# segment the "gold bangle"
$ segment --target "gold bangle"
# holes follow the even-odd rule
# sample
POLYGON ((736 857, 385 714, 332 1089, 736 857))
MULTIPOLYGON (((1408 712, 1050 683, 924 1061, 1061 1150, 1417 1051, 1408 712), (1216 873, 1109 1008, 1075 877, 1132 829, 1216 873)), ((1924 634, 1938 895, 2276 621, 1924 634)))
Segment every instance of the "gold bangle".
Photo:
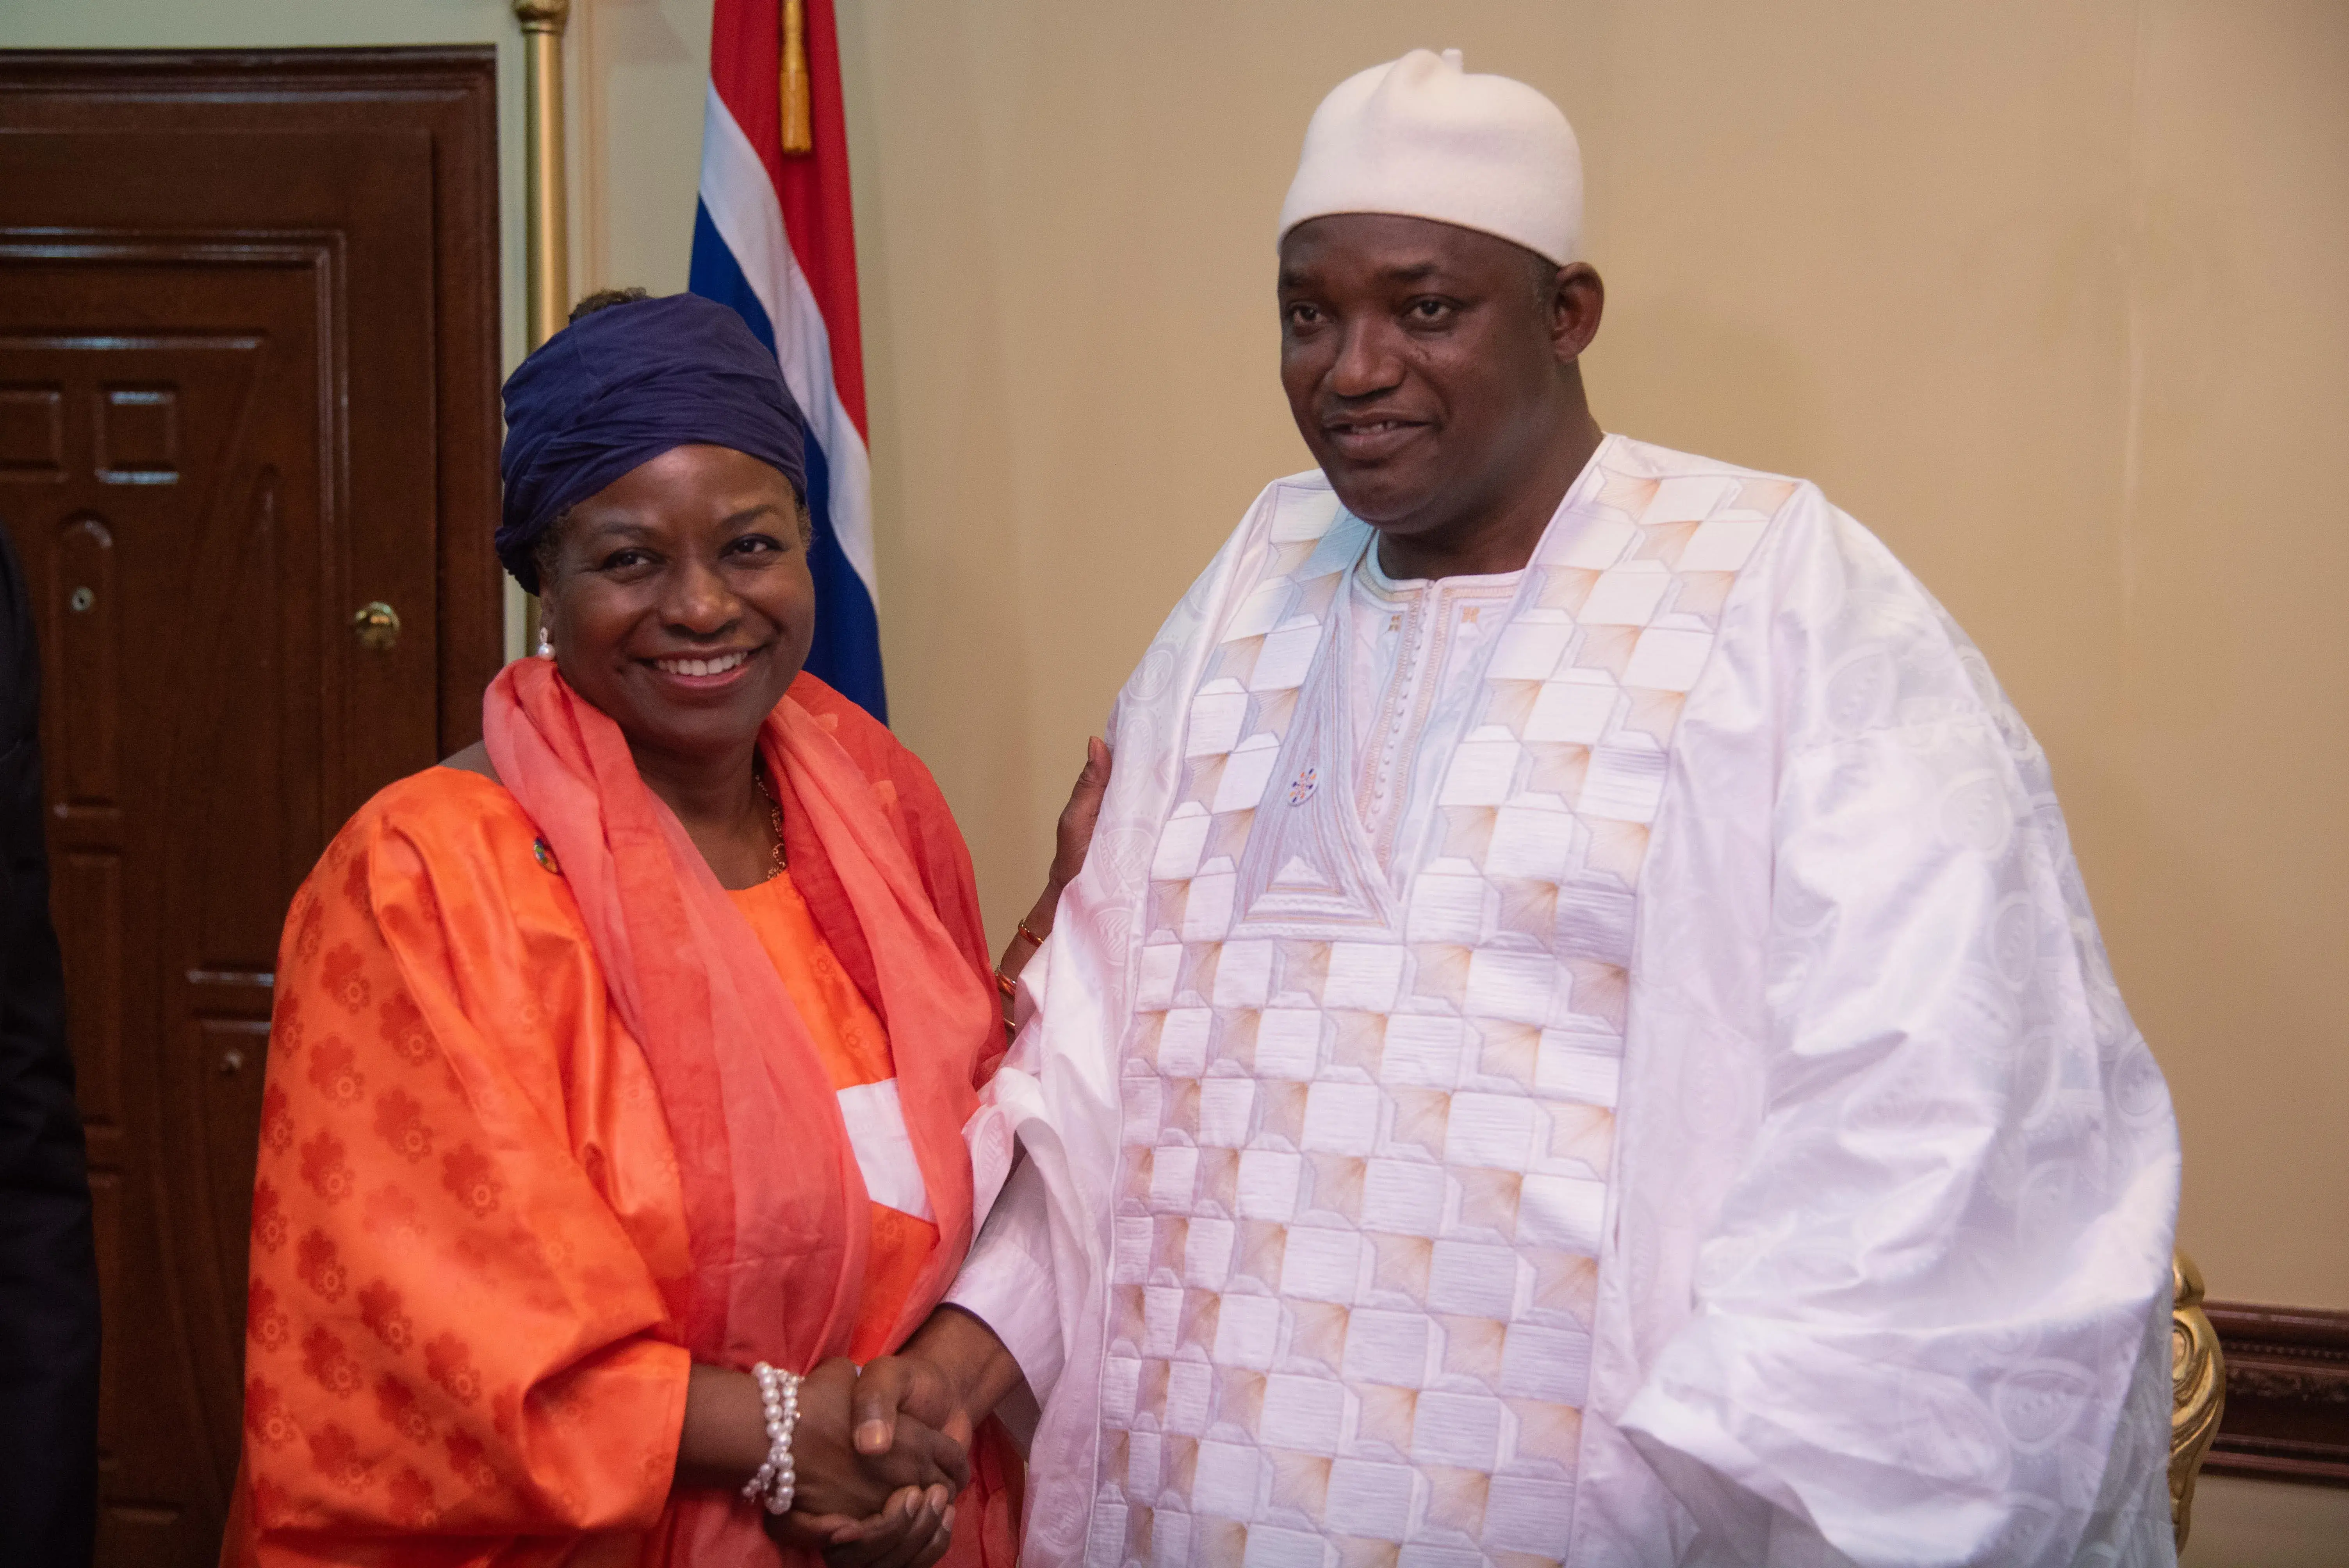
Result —
POLYGON ((1006 975, 999 966, 993 973, 993 977, 1001 995, 1007 998, 1015 997, 1017 991, 1016 981, 1006 975))
POLYGON ((1044 944, 1046 938, 1033 931, 1023 919, 1016 923, 1016 928, 1018 934, 1025 938, 1039 948, 1044 944))

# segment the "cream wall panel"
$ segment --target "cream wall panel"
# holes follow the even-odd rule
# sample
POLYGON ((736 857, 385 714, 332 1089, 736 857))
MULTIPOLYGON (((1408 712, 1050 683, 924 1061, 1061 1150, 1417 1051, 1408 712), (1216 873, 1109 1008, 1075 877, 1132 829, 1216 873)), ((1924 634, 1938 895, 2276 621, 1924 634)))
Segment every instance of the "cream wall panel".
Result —
POLYGON ((2341 1568, 2344 1540, 2349 1540, 2349 1491, 2221 1476, 2204 1476, 2198 1485, 2190 1538, 2179 1559, 2180 1568, 2341 1568))
POLYGON ((582 105, 573 178, 583 209, 580 225, 583 249, 574 266, 579 291, 635 284, 666 294, 686 287, 698 182, 711 12, 708 0, 574 0, 574 41, 582 105))
POLYGON ((2104 657, 2116 674, 2115 707, 2084 715, 2071 736, 2095 804, 2080 831, 2124 984, 2170 1076, 2187 1138, 2186 1233, 2218 1295, 2349 1306, 2349 1141, 2341 1134, 2349 1089, 2349 620, 2340 603, 2349 574, 2349 509, 2338 475, 2349 432, 2349 6, 2165 4, 2150 8, 2144 34, 2131 320, 2130 423, 2122 462, 2128 527, 2111 567, 2129 613, 2104 657))

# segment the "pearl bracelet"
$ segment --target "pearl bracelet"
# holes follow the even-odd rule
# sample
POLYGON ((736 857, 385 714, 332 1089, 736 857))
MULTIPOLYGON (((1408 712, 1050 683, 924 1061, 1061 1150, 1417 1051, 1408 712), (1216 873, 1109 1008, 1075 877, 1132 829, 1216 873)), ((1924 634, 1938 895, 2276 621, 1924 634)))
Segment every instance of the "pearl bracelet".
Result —
POLYGON ((761 1502, 770 1514, 781 1516, 792 1509, 795 1490, 795 1470, 791 1446, 799 1413, 798 1397, 802 1377, 760 1361, 752 1368, 761 1394, 765 1429, 770 1443, 767 1458, 742 1490, 743 1498, 761 1502))

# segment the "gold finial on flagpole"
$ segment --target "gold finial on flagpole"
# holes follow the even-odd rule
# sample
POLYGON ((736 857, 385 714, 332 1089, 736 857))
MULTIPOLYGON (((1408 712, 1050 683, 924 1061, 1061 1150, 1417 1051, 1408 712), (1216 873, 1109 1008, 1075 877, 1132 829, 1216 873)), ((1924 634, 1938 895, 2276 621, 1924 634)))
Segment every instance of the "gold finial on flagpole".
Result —
POLYGON ((785 155, 805 155, 812 152, 811 80, 806 45, 806 19, 803 0, 781 0, 781 58, 780 81, 781 147, 785 155))

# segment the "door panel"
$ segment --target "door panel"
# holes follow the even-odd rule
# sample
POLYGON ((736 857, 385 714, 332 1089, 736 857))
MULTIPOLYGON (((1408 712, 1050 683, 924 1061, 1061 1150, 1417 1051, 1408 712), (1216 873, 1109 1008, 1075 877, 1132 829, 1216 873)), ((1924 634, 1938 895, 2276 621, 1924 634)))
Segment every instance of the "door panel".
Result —
POLYGON ((372 791, 477 735, 479 693, 500 652, 493 558, 495 330, 489 51, 314 51, 282 57, 0 57, 0 511, 38 589, 55 892, 97 1210, 104 1310, 100 1562, 180 1565, 214 1561, 240 1447, 246 1243, 277 938, 287 901, 336 826, 372 791), (389 647, 361 646, 351 616, 370 600, 393 605, 402 624, 389 647))

